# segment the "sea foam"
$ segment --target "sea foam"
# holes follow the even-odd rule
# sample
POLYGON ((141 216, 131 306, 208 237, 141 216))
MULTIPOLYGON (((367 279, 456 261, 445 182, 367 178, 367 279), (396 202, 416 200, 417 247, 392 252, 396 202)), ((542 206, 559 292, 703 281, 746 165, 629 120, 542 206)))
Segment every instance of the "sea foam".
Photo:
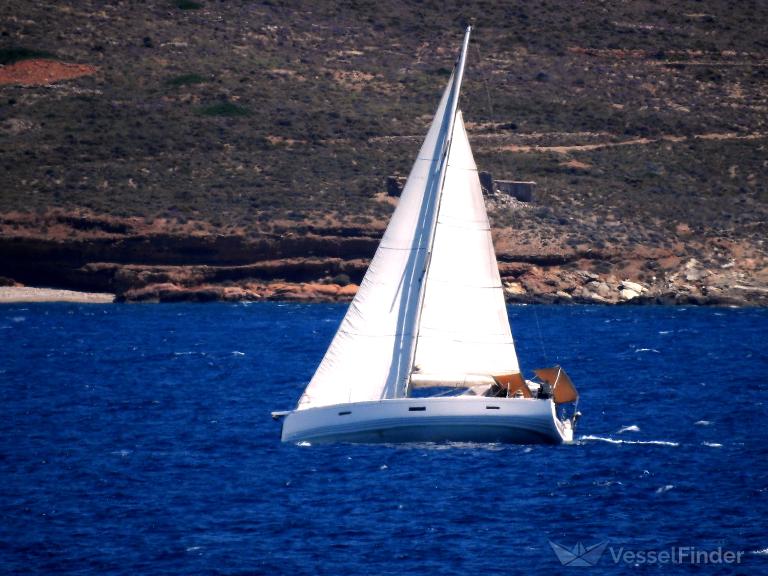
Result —
POLYGON ((580 441, 600 441, 615 444, 631 444, 652 445, 669 446, 676 447, 680 444, 676 442, 657 440, 626 440, 590 435, 586 435, 579 438, 580 441))

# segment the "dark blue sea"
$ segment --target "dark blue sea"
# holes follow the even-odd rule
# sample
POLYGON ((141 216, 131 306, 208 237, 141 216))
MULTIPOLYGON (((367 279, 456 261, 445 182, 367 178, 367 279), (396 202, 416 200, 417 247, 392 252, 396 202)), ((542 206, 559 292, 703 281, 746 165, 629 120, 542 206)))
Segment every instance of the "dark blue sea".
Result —
POLYGON ((768 309, 513 306, 509 310, 522 366, 528 370, 556 362, 564 366, 582 392, 576 443, 559 447, 451 444, 298 446, 281 444, 279 424, 269 419, 272 410, 293 408, 346 310, 342 305, 265 304, 241 305, 87 305, 50 304, 0 305, 0 574, 357 574, 374 575, 425 574, 620 573, 767 574, 768 570, 768 309))

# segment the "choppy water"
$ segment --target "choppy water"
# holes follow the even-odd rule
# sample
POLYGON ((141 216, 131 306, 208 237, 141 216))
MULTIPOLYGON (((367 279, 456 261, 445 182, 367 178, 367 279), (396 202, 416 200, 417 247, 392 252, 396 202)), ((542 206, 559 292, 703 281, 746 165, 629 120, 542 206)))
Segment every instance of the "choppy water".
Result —
POLYGON ((761 310, 577 307, 510 307, 521 363, 528 369, 556 361, 566 367, 582 393, 578 442, 571 446, 433 445, 377 446, 338 445, 305 447, 279 444, 279 426, 268 417, 271 410, 292 408, 313 371, 345 309, 335 305, 94 305, 0 305, 0 572, 98 574, 509 574, 579 570, 561 567, 549 541, 570 548, 609 542, 588 573, 768 573, 768 434, 766 430, 768 311, 761 310), (621 552, 659 552, 675 547, 742 552, 741 564, 675 565, 613 557, 621 552))

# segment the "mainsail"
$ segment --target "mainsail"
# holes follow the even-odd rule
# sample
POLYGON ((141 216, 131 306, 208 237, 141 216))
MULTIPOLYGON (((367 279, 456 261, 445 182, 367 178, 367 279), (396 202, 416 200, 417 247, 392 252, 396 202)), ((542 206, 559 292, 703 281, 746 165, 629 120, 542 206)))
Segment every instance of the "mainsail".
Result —
POLYGON ((316 372, 299 401, 298 409, 398 397, 408 393, 412 370, 423 374, 448 374, 458 382, 470 374, 493 374, 517 371, 517 361, 505 309, 503 295, 476 168, 457 105, 469 38, 468 28, 459 60, 447 85, 429 131, 408 178, 399 203, 357 293, 316 372))

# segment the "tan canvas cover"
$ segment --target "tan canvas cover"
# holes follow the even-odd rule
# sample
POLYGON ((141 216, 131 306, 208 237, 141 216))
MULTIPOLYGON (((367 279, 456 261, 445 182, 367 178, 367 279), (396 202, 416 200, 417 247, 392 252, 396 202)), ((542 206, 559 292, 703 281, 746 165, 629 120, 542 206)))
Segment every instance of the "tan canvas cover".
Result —
POLYGON ((511 373, 513 374, 494 375, 494 380, 503 388, 507 388, 507 397, 513 397, 517 391, 521 391, 524 398, 531 398, 532 395, 521 374, 519 373, 511 373))
POLYGON ((555 403, 560 403, 575 402, 578 398, 578 393, 572 381, 563 369, 558 366, 534 370, 537 377, 551 386, 553 391, 553 396, 555 403))

